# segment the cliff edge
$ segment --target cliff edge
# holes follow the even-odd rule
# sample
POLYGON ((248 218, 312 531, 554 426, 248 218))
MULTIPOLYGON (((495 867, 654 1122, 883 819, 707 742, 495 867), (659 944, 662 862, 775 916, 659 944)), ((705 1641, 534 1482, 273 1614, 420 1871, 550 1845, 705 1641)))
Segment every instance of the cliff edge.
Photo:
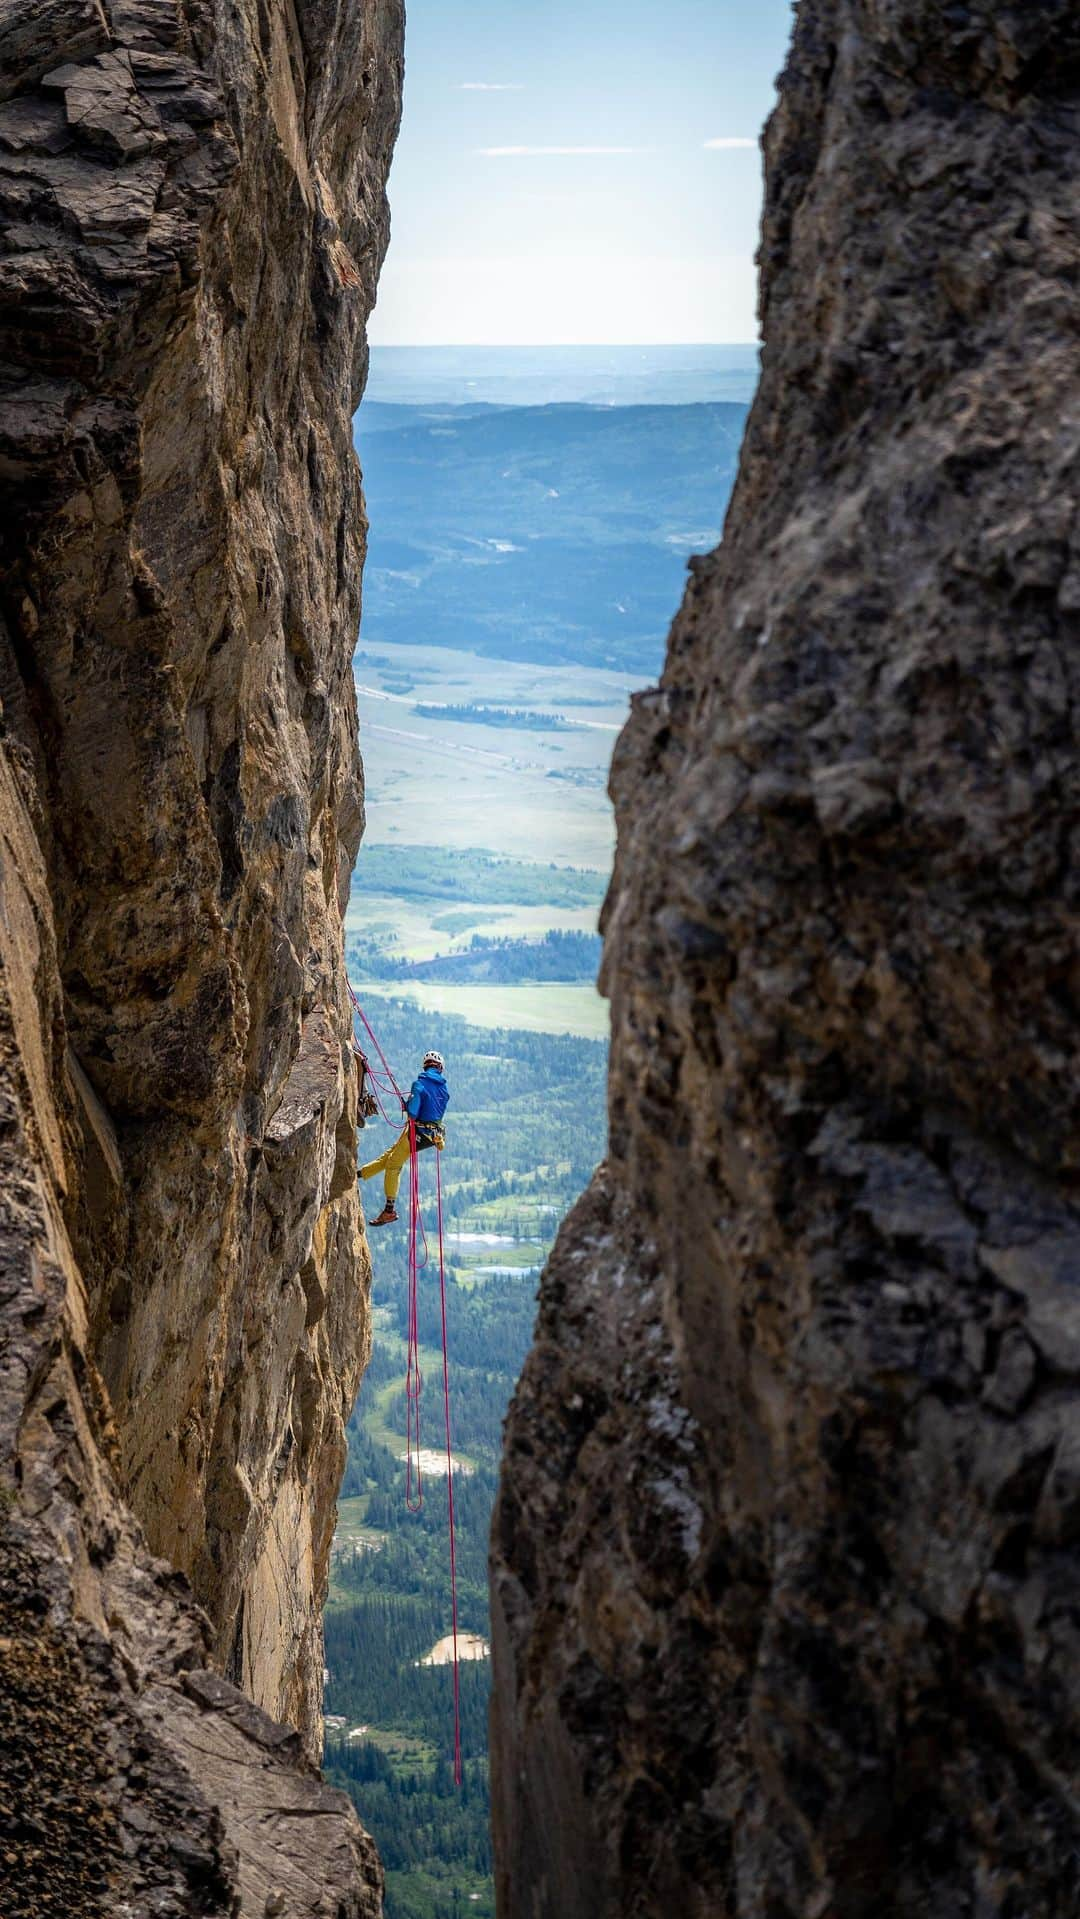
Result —
POLYGON ((802 0, 777 109, 765 136, 767 185, 761 254, 762 374, 721 548, 695 564, 660 686, 638 699, 614 760, 619 855, 606 913, 605 975, 613 1012, 610 1161, 564 1229, 543 1281, 536 1342, 510 1414, 492 1550, 495 1682, 493 1769, 499 1908, 505 1919, 717 1918, 1064 1919, 1080 1907, 1080 1214, 1077 1209, 1078 620, 1080 25, 1068 4, 940 6, 933 0, 802 0))
POLYGON ((351 663, 365 523, 349 428, 366 368, 364 329, 388 235, 385 183, 401 100, 400 0, 305 0, 286 10, 212 0, 35 0, 8 27, 0 54, 0 1039, 0 1833, 7 1914, 371 1914, 379 1908, 379 1864, 349 1808, 319 1783, 323 1598, 347 1419, 369 1343, 367 1263, 355 1190, 355 1100, 341 922, 363 815, 351 663))

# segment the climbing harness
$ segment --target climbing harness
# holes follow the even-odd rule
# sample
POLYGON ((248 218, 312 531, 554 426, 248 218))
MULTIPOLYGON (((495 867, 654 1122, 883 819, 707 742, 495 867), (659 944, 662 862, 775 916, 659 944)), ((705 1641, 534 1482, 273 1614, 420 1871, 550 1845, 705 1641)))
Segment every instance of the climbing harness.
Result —
MULTIPOLYGON (((409 1512, 419 1512, 423 1505, 421 1454, 421 1398, 423 1382, 420 1361, 419 1304, 419 1273, 429 1264, 430 1250, 420 1199, 418 1123, 409 1115, 409 1225, 407 1275, 406 1457, 405 1502, 409 1512)), ((436 1194, 449 1547, 454 1734, 454 1781, 459 1788, 463 1778, 461 1727, 455 1515, 451 1429, 443 1198, 441 1178, 441 1149, 445 1143, 445 1132, 439 1123, 420 1122, 419 1131, 436 1150, 436 1194)), ((346 983, 351 1003, 379 1060, 379 1069, 374 1069, 354 1037, 353 1054, 361 1064, 361 1095, 369 1084, 373 1113, 391 1125, 398 1123, 385 1108, 392 1096, 405 1108, 404 1097, 372 1028, 347 978, 346 983)))

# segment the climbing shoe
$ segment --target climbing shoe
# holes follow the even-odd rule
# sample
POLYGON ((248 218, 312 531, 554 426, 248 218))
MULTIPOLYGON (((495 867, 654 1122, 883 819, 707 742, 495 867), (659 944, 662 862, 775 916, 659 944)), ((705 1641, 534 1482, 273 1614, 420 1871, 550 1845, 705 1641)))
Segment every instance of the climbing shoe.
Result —
POLYGON ((397 1222, 399 1216, 395 1207, 392 1202, 387 1201, 379 1215, 370 1219, 368 1223, 373 1227, 378 1227, 397 1222))

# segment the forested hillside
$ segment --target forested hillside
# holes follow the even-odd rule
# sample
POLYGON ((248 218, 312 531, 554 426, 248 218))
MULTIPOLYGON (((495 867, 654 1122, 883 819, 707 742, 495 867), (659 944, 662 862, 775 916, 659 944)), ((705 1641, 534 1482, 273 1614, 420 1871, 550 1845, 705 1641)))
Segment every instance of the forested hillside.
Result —
MULTIPOLYGON (((488 1660, 463 1660, 460 1669, 465 1779, 459 1793, 452 1780, 452 1681, 450 1665, 421 1665, 450 1627, 444 1436, 433 1154, 419 1160, 430 1257, 421 1277, 422 1445, 434 1455, 425 1465, 423 1508, 410 1514, 404 1500, 406 1279, 405 1225, 374 1233, 376 1347, 353 1419, 326 1621, 328 1774, 351 1794, 379 1845, 388 1873, 387 1919, 450 1919, 459 1914, 493 1915, 488 1817, 487 1742, 488 1660)), ((411 1003, 382 999, 369 1010, 398 1080, 410 1080, 429 1044, 443 1050, 452 1095, 443 1163, 460 1632, 487 1642, 487 1540, 502 1415, 531 1337, 537 1274, 559 1221, 605 1150, 604 1044, 570 1037, 477 1028, 452 1017, 433 1023, 411 1003)), ((394 1135, 376 1121, 361 1136, 361 1154, 375 1156, 394 1135)), ((381 1181, 363 1190, 369 1215, 381 1201, 381 1181)))
POLYGON ((373 512, 365 586, 365 645, 391 643, 470 649, 491 659, 616 667, 644 675, 655 672, 688 554, 715 544, 733 478, 747 412, 741 402, 647 406, 368 406, 358 420, 357 439, 373 512))
POLYGON ((353 942, 349 950, 359 978, 513 983, 536 982, 595 983, 600 961, 602 943, 597 935, 576 930, 550 929, 540 938, 516 939, 473 935, 464 948, 419 961, 388 954, 379 941, 353 942))

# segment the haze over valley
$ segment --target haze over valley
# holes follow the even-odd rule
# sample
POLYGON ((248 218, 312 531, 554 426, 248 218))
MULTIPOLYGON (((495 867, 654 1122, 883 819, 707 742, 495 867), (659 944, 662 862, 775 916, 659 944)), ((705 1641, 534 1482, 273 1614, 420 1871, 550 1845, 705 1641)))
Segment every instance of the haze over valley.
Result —
MULTIPOLYGON (((487 1535, 504 1410, 531 1336, 537 1278, 558 1226, 604 1152, 607 1006, 596 991, 597 921, 614 849, 606 773, 631 692, 657 675, 688 556, 716 544, 757 364, 752 349, 378 351, 356 428, 371 526, 362 630, 355 661, 368 813, 347 922, 349 974, 398 1076, 408 1082, 428 1044, 444 1051, 452 1093, 442 1173, 448 1233, 449 1319, 461 1623, 475 1656, 461 1670, 466 1787, 457 1796, 449 1773, 450 1671, 426 1662, 448 1629, 445 1475, 431 1452, 424 1512, 407 1513, 402 1494, 408 1285, 403 1227, 374 1233, 376 1347, 353 1420, 326 1625, 330 1775, 354 1795, 388 1865, 388 1919, 447 1919, 466 1908, 486 1919, 494 1912, 487 1818, 487 1535)), ((422 1370, 432 1380, 440 1370, 432 1274, 421 1279, 422 1370)), ((376 1119, 361 1136, 361 1157, 377 1154, 390 1134, 376 1119)), ((430 1219, 433 1173, 421 1158, 421 1180, 430 1219)))

